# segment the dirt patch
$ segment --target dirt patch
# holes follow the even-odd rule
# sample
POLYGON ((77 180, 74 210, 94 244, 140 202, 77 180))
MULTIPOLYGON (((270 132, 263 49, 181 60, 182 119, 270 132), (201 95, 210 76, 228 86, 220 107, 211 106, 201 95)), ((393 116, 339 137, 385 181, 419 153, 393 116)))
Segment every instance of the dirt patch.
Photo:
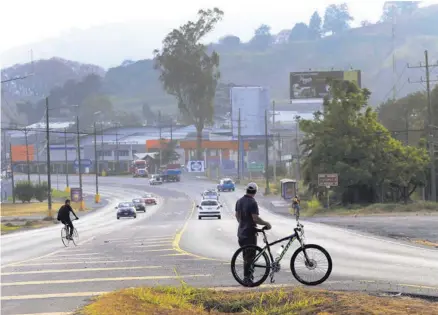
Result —
POLYGON ((219 291, 207 289, 196 289, 184 285, 180 287, 143 287, 126 289, 103 295, 74 314, 81 315, 123 315, 128 314, 132 315, 149 314, 183 315, 196 314, 257 314, 261 315, 300 314, 337 315, 365 315, 370 314, 388 315, 417 314, 430 315, 438 313, 438 303, 402 296, 390 296, 380 297, 363 293, 345 292, 335 292, 320 290, 310 290, 301 288, 251 291, 246 290, 232 291, 219 291))

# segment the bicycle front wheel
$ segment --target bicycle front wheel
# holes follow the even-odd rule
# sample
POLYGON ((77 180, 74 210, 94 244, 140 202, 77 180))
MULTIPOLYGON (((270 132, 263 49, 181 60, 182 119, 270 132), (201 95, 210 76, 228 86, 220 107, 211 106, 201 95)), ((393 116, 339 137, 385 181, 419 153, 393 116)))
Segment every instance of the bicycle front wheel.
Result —
POLYGON ((266 252, 256 245, 247 245, 238 249, 233 256, 231 260, 231 271, 234 278, 240 285, 247 287, 256 287, 261 285, 266 280, 269 275, 270 267, 270 260, 266 252))
POLYGON ((61 239, 65 247, 68 247, 69 245, 69 241, 67 237, 68 233, 68 231, 66 227, 63 227, 61 230, 61 239))
POLYGON ((76 246, 78 245, 79 239, 79 235, 76 228, 74 228, 72 239, 73 244, 76 246))
POLYGON ((310 286, 318 285, 327 280, 331 273, 332 269, 332 261, 328 252, 321 246, 313 244, 309 244, 299 248, 295 252, 292 256, 290 265, 292 273, 296 280, 303 284, 310 286), (308 260, 305 258, 304 251, 307 256, 308 260))

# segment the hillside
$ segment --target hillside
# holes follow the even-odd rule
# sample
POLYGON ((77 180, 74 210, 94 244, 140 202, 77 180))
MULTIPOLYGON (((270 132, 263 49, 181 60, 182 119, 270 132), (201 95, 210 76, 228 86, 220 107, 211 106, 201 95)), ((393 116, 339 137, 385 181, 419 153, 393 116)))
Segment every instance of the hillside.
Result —
MULTIPOLYGON (((391 96, 393 78, 392 63, 392 27, 390 23, 380 23, 346 31, 339 35, 325 37, 319 40, 297 41, 273 45, 267 50, 256 50, 247 43, 235 45, 231 47, 223 44, 215 44, 211 46, 221 54, 221 78, 225 83, 263 85, 271 88, 273 99, 287 99, 289 95, 289 71, 322 70, 347 70, 351 68, 362 70, 362 84, 373 92, 372 102, 375 106, 391 96)), ((424 64, 424 50, 428 50, 432 61, 438 59, 438 6, 431 6, 419 10, 411 16, 400 19, 396 26, 395 50, 396 54, 396 78, 397 96, 402 96, 422 88, 422 85, 408 84, 408 77, 417 79, 424 75, 424 71, 406 68, 408 63, 417 65, 421 60, 424 64)), ((109 92, 125 97, 145 99, 152 104, 166 104, 171 100, 163 91, 157 79, 159 75, 153 69, 151 60, 145 60, 126 66, 109 69, 105 79, 109 92)))
MULTIPOLYGON (((377 105, 392 95, 392 85, 395 77, 398 97, 424 88, 421 84, 408 84, 408 79, 417 80, 424 75, 423 69, 407 69, 407 63, 418 65, 424 59, 424 50, 428 49, 431 63, 438 61, 438 5, 420 9, 413 14, 398 19, 396 27, 395 46, 397 71, 394 76, 392 69, 392 27, 390 23, 379 23, 349 30, 339 34, 312 40, 288 41, 273 40, 273 44, 265 48, 255 47, 250 43, 222 41, 210 45, 210 49, 214 49, 219 52, 221 60, 221 74, 222 82, 240 85, 263 85, 270 88, 272 98, 284 101, 287 107, 289 92, 289 72, 313 70, 346 70, 352 68, 362 70, 362 86, 371 89, 373 105, 377 105)), ((9 104, 15 100, 25 100, 41 98, 54 86, 61 85, 70 79, 78 80, 91 72, 103 76, 101 92, 109 96, 115 108, 136 112, 140 111, 145 101, 154 110, 165 107, 167 111, 176 111, 175 100, 164 92, 158 79, 158 74, 153 68, 153 61, 149 59, 134 62, 128 61, 117 67, 111 68, 105 73, 103 69, 97 66, 81 64, 60 59, 53 59, 34 62, 34 77, 2 85, 9 104)), ((2 79, 32 72, 32 66, 27 63, 2 70, 2 79)))

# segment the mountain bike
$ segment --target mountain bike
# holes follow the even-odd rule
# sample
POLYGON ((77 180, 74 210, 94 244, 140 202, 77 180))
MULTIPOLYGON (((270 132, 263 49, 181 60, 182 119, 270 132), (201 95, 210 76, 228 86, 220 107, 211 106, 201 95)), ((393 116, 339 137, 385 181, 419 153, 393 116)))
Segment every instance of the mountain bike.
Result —
MULTIPOLYGON (((61 240, 65 247, 68 247, 71 241, 76 246, 78 245, 79 237, 79 235, 76 228, 74 228, 72 236, 72 238, 66 237, 69 236, 69 229, 68 225, 64 224, 62 225, 64 225, 61 230, 61 240)), ((75 219, 71 221, 74 221, 78 219, 75 219)))
POLYGON ((292 243, 296 240, 300 243, 300 247, 293 254, 290 261, 290 268, 293 275, 297 281, 305 285, 312 286, 318 285, 327 280, 331 273, 332 269, 332 260, 328 252, 321 246, 314 244, 310 244, 306 245, 304 239, 304 227, 299 221, 299 211, 297 211, 297 226, 292 234, 279 240, 269 243, 265 232, 266 228, 256 229, 257 233, 262 233, 265 246, 262 248, 256 245, 247 245, 240 248, 236 251, 231 260, 231 271, 236 281, 243 286, 248 287, 256 287, 262 285, 270 275, 270 282, 274 284, 274 275, 281 270, 280 262, 288 250, 292 243), (305 267, 302 269, 311 273, 326 264, 326 270, 321 276, 312 281, 304 279, 299 273, 300 267, 305 267), (274 260, 271 250, 271 246, 284 242, 288 241, 279 255, 274 260), (244 278, 242 279, 236 270, 236 263, 240 254, 244 256, 243 260, 244 270, 244 278), (311 252, 315 252, 325 259, 325 263, 317 262, 311 252), (260 269, 262 274, 260 280, 254 281, 254 273, 256 269, 260 269), (299 265, 298 260, 303 255, 303 266, 299 265))

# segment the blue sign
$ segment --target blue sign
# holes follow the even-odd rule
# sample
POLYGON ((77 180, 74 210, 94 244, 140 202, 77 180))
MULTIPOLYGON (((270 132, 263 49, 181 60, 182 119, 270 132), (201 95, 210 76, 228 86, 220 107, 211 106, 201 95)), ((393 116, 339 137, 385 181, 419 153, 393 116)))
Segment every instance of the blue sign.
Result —
MULTIPOLYGON (((91 167, 93 163, 92 162, 90 159, 81 159, 81 167, 91 167)), ((74 161, 74 166, 77 167, 79 166, 79 161, 77 160, 74 161)))

